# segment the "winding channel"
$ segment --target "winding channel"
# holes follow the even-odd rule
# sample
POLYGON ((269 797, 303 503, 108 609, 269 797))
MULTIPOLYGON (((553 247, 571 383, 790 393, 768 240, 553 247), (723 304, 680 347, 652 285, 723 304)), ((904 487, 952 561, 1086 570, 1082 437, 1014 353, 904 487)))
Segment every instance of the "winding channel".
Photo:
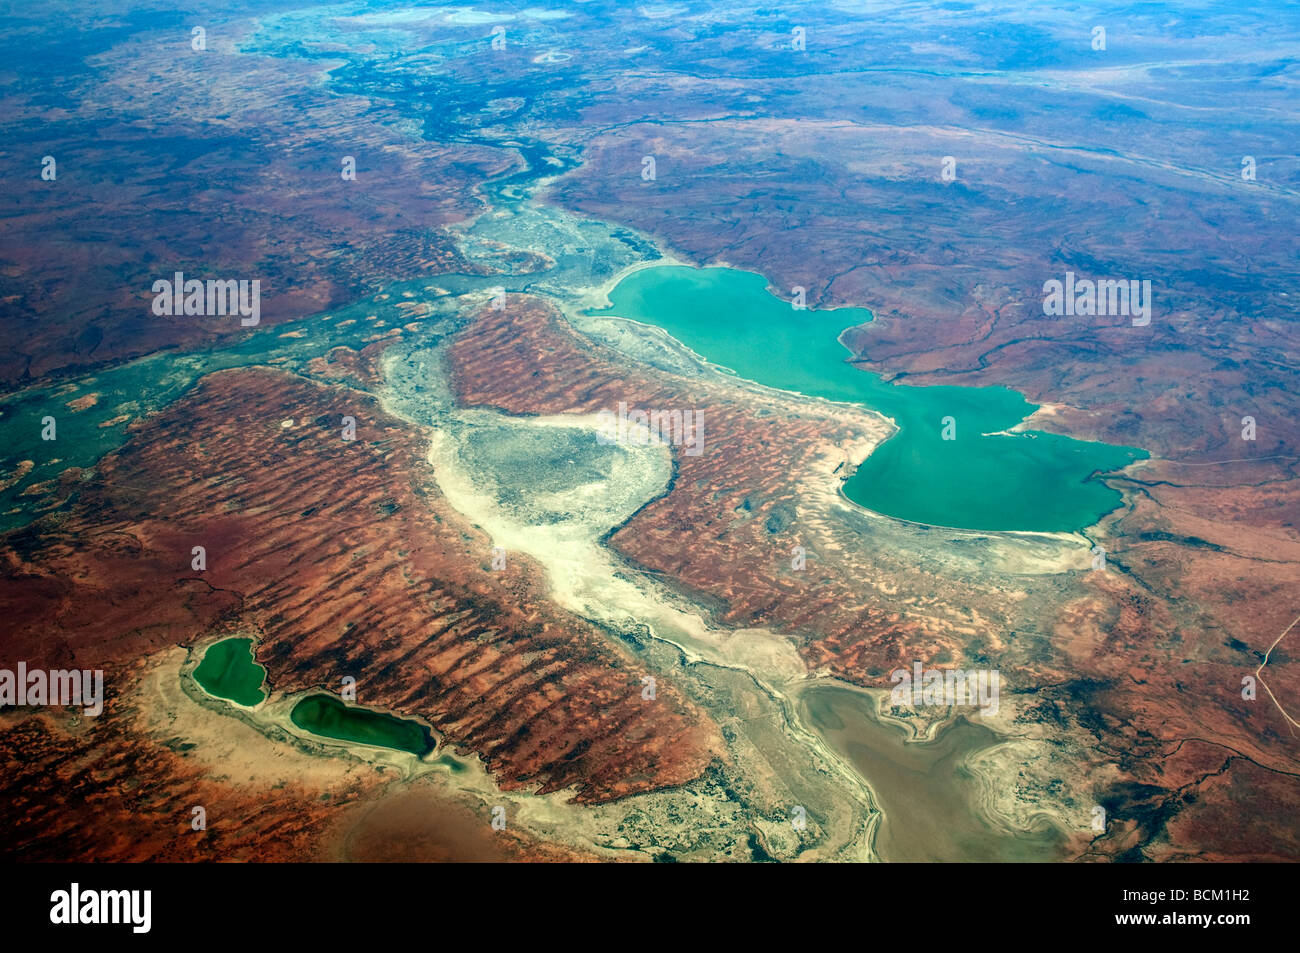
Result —
MULTIPOLYGON (((954 722, 929 742, 911 742, 879 721, 873 694, 811 681, 790 640, 777 631, 718 628, 705 610, 623 562, 600 542, 606 533, 664 490, 671 468, 666 448, 598 447, 593 418, 519 418, 457 406, 448 389, 443 348, 448 338, 498 288, 546 296, 567 313, 638 265, 676 264, 653 240, 630 229, 573 216, 535 198, 550 177, 574 165, 540 141, 515 144, 524 166, 484 186, 485 212, 458 229, 461 250, 470 261, 497 267, 502 246, 546 253, 556 265, 537 274, 448 275, 392 283, 382 294, 329 313, 270 328, 213 351, 153 355, 48 388, 9 395, 0 426, 6 472, 34 460, 31 470, 0 491, 0 526, 23 526, 40 513, 23 492, 70 466, 89 467, 124 441, 129 420, 164 408, 207 374, 226 368, 267 364, 309 376, 309 362, 339 346, 359 347, 412 318, 397 305, 423 302, 430 311, 419 326, 384 352, 384 408, 420 428, 434 427, 429 452, 441 489, 452 506, 511 551, 525 553, 545 567, 556 603, 633 645, 647 667, 679 682, 727 732, 735 771, 747 783, 738 807, 720 807, 716 838, 740 837, 727 829, 727 816, 741 821, 756 854, 834 859, 907 859, 938 851, 950 860, 1016 854, 1008 845, 1027 832, 1003 830, 981 818, 967 778, 971 756, 1000 742, 989 729, 954 722), (91 397, 81 411, 60 415, 59 459, 49 460, 33 422, 51 409, 91 397), (560 465, 546 471, 547 452, 559 459, 580 441, 596 476, 574 484, 560 465), (528 475, 500 465, 503 446, 543 462, 528 475), (807 810, 810 832, 796 837, 784 820, 795 807, 807 810), (905 809, 907 784, 922 784, 927 795, 905 809), (882 806, 901 817, 882 836, 882 806), (910 845, 902 829, 908 826, 930 847, 910 845), (537 491, 539 470, 552 484, 537 491)), ((669 790, 600 809, 561 806, 558 798, 536 799, 534 821, 567 837, 566 825, 581 826, 588 844, 617 844, 613 828, 630 813, 665 804, 689 812, 693 794, 669 790)), ((1059 847, 1048 833, 1032 833, 1030 854, 1053 857, 1059 847)), ((485 137, 481 143, 507 149, 506 141, 485 137)), ((522 804, 530 795, 511 793, 522 804)))

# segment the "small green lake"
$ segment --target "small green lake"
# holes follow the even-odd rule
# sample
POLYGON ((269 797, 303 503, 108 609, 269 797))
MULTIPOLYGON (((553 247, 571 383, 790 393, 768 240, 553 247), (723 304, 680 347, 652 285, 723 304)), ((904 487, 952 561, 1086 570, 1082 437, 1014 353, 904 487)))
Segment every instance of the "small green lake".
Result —
MULTIPOLYGON (((617 316, 659 326, 705 359, 759 384, 837 401, 856 402, 894 419, 900 431, 874 450, 844 485, 845 496, 863 507, 893 517, 926 524, 980 530, 1075 531, 1091 525, 1121 503, 1121 494, 1094 477, 1148 456, 1142 449, 1086 441, 1035 431, 1005 434, 1037 408, 1021 395, 1005 387, 914 386, 891 384, 850 364, 851 354, 837 339, 844 330, 873 320, 867 309, 799 310, 768 292, 764 276, 725 267, 656 266, 630 273, 612 289, 609 307, 588 312, 595 316, 617 316), (946 419, 953 439, 944 439, 946 419)), ((708 423, 704 422, 704 452, 708 453, 708 423)))
POLYGON ((296 726, 313 734, 344 741, 394 749, 422 756, 434 748, 435 742, 429 729, 415 721, 344 704, 340 699, 328 694, 312 694, 301 699, 290 712, 291 719, 296 726))
POLYGON ((252 639, 235 637, 222 640, 210 646, 193 673, 196 681, 209 694, 250 708, 259 704, 267 697, 262 687, 267 671, 255 661, 252 639))

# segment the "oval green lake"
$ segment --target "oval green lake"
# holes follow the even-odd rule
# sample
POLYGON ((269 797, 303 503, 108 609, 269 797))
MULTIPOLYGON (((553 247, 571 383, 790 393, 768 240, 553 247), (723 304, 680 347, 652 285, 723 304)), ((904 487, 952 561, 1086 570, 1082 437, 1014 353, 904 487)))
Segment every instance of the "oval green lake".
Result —
POLYGON ((417 722, 362 708, 347 705, 334 696, 325 694, 311 694, 300 700, 291 711, 290 716, 294 724, 305 731, 328 738, 404 751, 422 756, 436 746, 430 730, 417 722))
POLYGON ((722 267, 655 266, 630 273, 610 291, 610 307, 587 312, 594 316, 617 316, 660 327, 707 360, 763 385, 816 397, 858 403, 892 418, 900 430, 874 450, 843 486, 846 497, 869 510, 918 523, 977 530, 1074 531, 1091 525, 1122 502, 1120 494, 1095 477, 1148 456, 1142 449, 1085 441, 1041 432, 1005 433, 1037 409, 1020 394, 1005 387, 913 386, 889 383, 854 366, 838 337, 845 330, 873 320, 866 309, 798 310, 770 293, 763 275, 722 267), (948 417, 952 439, 944 439, 948 417))
POLYGON ((266 697, 262 687, 267 671, 254 660, 253 639, 236 637, 222 640, 210 646, 194 671, 194 678, 208 694, 250 707, 260 704, 266 697))

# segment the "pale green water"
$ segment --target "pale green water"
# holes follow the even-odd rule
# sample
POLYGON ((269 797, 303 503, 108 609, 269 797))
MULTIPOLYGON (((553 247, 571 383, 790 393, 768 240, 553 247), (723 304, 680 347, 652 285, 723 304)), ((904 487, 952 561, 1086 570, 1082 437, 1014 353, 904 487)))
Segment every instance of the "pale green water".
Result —
POLYGON ((763 276, 733 269, 662 266, 632 272, 611 291, 611 307, 589 313, 624 317, 661 327, 701 356, 746 378, 765 385, 834 400, 857 402, 894 419, 901 431, 875 450, 843 487, 849 499, 876 512, 921 523, 984 530, 1074 531, 1089 526, 1120 503, 1120 494, 1092 477, 1092 473, 1111 471, 1147 456, 1146 451, 1037 432, 1011 435, 984 436, 1012 428, 1037 408, 1016 392, 1002 387, 907 386, 891 384, 848 363, 851 355, 837 340, 843 330, 873 320, 865 309, 797 310, 768 292, 763 276), (953 417, 955 439, 943 440, 944 417, 953 417))

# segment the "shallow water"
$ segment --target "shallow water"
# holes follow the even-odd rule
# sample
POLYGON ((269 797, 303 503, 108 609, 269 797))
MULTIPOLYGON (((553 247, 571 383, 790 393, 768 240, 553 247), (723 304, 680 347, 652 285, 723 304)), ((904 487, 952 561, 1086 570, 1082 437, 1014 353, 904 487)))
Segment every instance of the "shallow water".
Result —
POLYGON ((355 743, 385 747, 420 755, 427 753, 435 746, 429 729, 415 721, 348 705, 331 695, 311 694, 299 701, 290 712, 291 721, 300 728, 313 734, 355 743))
POLYGON ((706 359, 754 382, 815 397, 860 403, 893 419, 901 430, 872 453, 843 487, 848 498, 872 511, 920 523, 981 530, 1074 531, 1091 525, 1121 503, 1121 494, 1093 477, 1094 472, 1115 470, 1147 455, 1140 449, 1079 440, 1040 432, 1002 434, 1037 409, 1019 394, 1004 387, 907 386, 891 384, 849 363, 850 353, 837 340, 845 329, 870 322, 873 315, 864 309, 798 310, 770 293, 762 275, 723 267, 662 266, 638 270, 625 277, 610 293, 611 306, 590 315, 623 317, 659 326, 706 359))
POLYGON ((205 652, 203 658, 194 672, 194 678, 203 689, 211 695, 251 707, 259 704, 266 698, 262 687, 267 671, 256 662, 251 638, 228 638, 211 645, 205 652))
POLYGON ((831 686, 815 686, 803 691, 800 701, 805 716, 838 753, 846 757, 870 785, 884 816, 874 846, 883 860, 893 862, 1054 861, 1064 857, 1064 836, 1045 823, 1040 831, 1004 832, 987 823, 975 808, 980 785, 963 763, 974 754, 999 742, 996 733, 976 722, 959 720, 941 732, 933 742, 906 743, 906 729, 876 719, 871 698, 848 689, 831 686))

